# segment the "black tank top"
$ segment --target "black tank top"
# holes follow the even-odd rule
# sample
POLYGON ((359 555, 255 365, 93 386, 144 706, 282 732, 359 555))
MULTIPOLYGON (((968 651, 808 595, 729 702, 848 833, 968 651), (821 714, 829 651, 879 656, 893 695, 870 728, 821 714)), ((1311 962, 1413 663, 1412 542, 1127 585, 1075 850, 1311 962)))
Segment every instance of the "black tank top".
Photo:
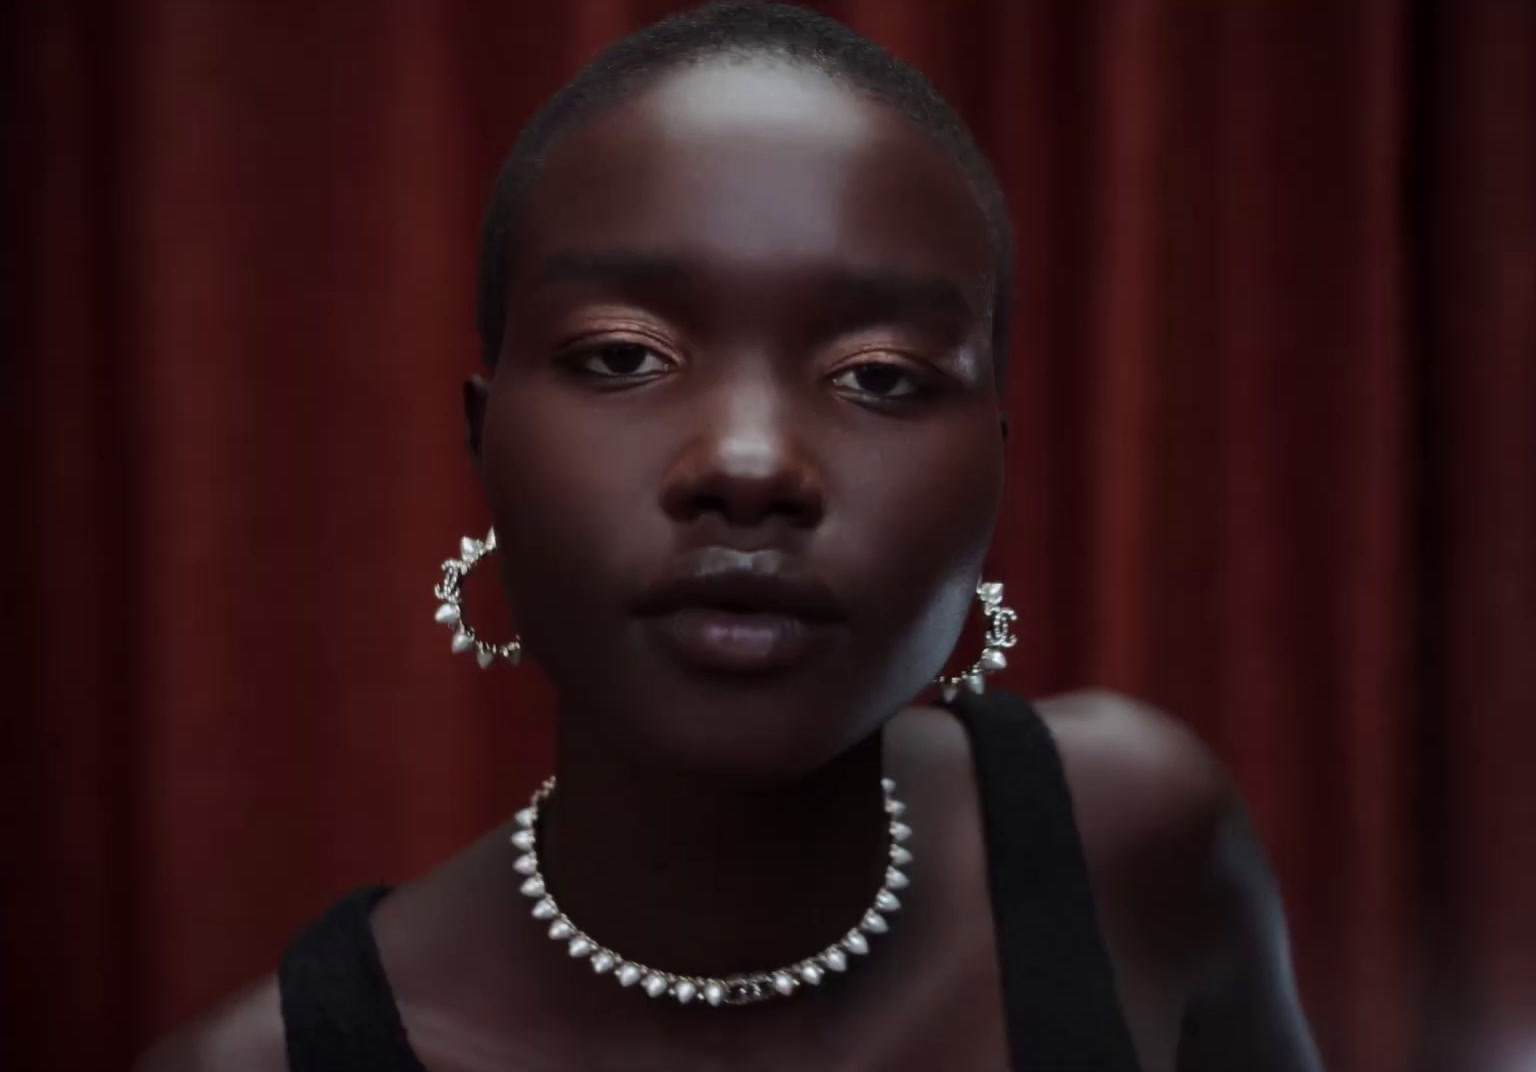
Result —
MULTIPOLYGON (((1004 692, 960 700, 952 706, 970 735, 983 819, 1011 1066, 1021 1072, 1137 1072, 1137 1058, 1117 997, 1109 956, 1099 925, 1061 761, 1049 731, 1029 704, 1004 692)), ((290 1072, 425 1072, 410 1045, 371 931, 370 911, 389 888, 369 887, 348 895, 297 936, 285 953, 278 972, 290 1072)))

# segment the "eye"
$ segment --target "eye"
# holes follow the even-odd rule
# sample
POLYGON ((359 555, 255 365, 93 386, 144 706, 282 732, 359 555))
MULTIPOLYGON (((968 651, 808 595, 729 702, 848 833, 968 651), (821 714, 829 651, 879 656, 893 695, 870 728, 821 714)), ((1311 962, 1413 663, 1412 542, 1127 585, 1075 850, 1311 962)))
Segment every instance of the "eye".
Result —
POLYGON ((615 341, 586 348, 571 356, 569 363, 576 371, 594 378, 611 380, 646 379, 668 371, 673 364, 647 345, 626 341, 615 341))
POLYGON ((830 380, 834 385, 863 396, 883 400, 909 398, 920 394, 923 388, 913 374, 897 364, 886 362, 866 362, 844 368, 830 380))

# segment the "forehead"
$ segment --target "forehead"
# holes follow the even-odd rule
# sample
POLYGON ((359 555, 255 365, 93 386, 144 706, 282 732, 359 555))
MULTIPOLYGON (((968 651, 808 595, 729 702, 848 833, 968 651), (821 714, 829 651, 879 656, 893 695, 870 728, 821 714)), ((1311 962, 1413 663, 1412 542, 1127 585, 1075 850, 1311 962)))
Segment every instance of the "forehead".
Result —
POLYGON ((593 250, 664 253, 743 272, 786 273, 808 267, 882 270, 951 277, 984 310, 989 300, 993 266, 988 226, 963 170, 931 137, 893 109, 820 73, 778 62, 756 59, 711 63, 674 72, 563 132, 551 145, 523 208, 517 260, 593 250))

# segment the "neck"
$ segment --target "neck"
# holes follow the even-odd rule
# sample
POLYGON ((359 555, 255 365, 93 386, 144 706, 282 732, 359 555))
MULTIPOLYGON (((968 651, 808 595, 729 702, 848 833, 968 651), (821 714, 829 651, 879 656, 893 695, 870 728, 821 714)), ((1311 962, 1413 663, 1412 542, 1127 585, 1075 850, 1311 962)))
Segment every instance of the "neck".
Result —
POLYGON ((883 808, 880 736, 877 732, 810 776, 780 785, 742 787, 666 774, 575 733, 562 732, 556 762, 557 786, 541 816, 540 863, 551 891, 577 926, 624 957, 670 972, 706 975, 775 968, 817 952, 857 924, 883 880, 886 857, 886 822, 883 808))

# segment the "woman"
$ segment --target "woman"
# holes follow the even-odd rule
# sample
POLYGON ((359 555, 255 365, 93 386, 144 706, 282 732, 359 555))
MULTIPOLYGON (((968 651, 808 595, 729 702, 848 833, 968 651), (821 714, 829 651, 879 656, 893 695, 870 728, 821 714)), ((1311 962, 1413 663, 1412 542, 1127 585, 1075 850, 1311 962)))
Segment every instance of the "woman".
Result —
POLYGON ((1082 693, 1029 704, 982 690, 1012 640, 998 588, 978 583, 999 505, 1006 424, 1000 412, 1012 241, 997 183, 962 127, 921 76, 838 24, 791 7, 729 3, 682 14, 609 48, 529 124, 503 170, 486 219, 479 320, 490 375, 465 387, 469 445, 495 522, 495 541, 468 541, 438 590, 455 646, 487 661, 529 653, 560 693, 556 778, 521 815, 419 882, 347 898, 293 942, 278 972, 158 1047, 140 1068, 320 1072, 393 1069, 1311 1069, 1317 1065, 1291 983, 1278 898, 1236 799, 1209 752, 1171 721, 1111 693, 1082 693), (496 561, 522 640, 497 647, 477 638, 456 601, 461 574, 480 561, 496 561), (940 706, 916 703, 949 658, 974 603, 991 627, 971 673, 942 681, 940 706))

